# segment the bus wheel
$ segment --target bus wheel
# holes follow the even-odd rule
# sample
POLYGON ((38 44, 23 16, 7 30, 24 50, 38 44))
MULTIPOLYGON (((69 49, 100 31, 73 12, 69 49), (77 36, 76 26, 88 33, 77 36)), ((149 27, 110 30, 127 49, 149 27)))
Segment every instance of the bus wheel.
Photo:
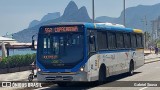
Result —
POLYGON ((103 65, 102 65, 99 71, 99 77, 98 84, 104 84, 106 80, 106 67, 103 65))
POLYGON ((130 63, 129 72, 129 74, 131 77, 134 73, 134 62, 132 60, 130 63))
POLYGON ((67 85, 67 83, 61 82, 62 83, 57 83, 59 87, 66 87, 67 85))

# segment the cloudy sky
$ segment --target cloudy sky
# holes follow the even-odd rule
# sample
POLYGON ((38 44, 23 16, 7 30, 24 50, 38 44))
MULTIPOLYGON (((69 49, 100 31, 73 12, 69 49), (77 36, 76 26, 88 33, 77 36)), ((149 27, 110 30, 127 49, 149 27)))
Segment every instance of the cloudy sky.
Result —
MULTIPOLYGON (((64 10, 67 5, 71 0, 4 0, 0 0, 0 36, 7 34, 11 34, 22 30, 28 27, 29 23, 33 20, 39 20, 45 15, 48 13, 59 12, 61 13, 61 15, 63 14, 64 10)), ((121 12, 123 9, 123 0, 95 0, 95 17, 102 16, 119 17, 121 12)), ((126 0, 126 8, 131 7, 132 7, 139 5, 153 5, 159 3, 160 3, 160 0, 126 0)), ((72 0, 73 1, 77 4, 79 8, 83 6, 85 6, 87 9, 90 16, 91 18, 92 8, 92 0, 72 0)))

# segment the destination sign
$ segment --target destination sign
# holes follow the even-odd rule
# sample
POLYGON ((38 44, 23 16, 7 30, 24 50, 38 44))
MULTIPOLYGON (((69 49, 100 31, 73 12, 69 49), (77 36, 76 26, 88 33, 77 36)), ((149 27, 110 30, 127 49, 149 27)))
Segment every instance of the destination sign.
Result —
POLYGON ((79 28, 78 30, 78 26, 69 26, 65 27, 61 27, 49 28, 44 28, 44 32, 47 33, 55 33, 68 32, 78 32, 79 28))

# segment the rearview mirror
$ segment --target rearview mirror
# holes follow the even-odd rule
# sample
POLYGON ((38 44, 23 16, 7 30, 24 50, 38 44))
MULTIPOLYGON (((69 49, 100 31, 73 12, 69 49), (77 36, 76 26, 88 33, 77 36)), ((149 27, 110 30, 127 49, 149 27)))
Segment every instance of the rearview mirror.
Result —
POLYGON ((32 40, 32 44, 31 49, 35 49, 35 43, 34 45, 35 41, 36 40, 32 40))
POLYGON ((37 49, 35 47, 35 42, 34 38, 36 34, 32 36, 32 42, 31 49, 33 50, 37 49))

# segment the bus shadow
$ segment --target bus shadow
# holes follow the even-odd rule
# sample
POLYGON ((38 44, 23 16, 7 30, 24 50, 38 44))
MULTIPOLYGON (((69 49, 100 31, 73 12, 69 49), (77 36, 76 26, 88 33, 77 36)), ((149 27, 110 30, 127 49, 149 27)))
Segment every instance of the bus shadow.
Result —
MULTIPOLYGON (((69 90, 83 90, 96 87, 106 87, 108 83, 109 86, 109 84, 113 85, 115 81, 125 78, 129 76, 128 74, 124 73, 125 74, 121 74, 109 77, 110 78, 107 78, 106 82, 103 83, 105 84, 101 84, 99 85, 97 81, 93 82, 88 82, 90 83, 86 82, 80 82, 68 83, 68 86, 64 87, 60 87, 56 86, 46 89, 42 89, 45 90, 54 90, 52 89, 57 90, 66 90, 64 89, 69 90)), ((134 75, 133 76, 140 73, 142 72, 134 72, 134 75)))
MULTIPOLYGON (((131 75, 126 74, 128 73, 125 73, 121 74, 109 77, 108 79, 107 77, 106 83, 107 83, 119 80, 130 76, 131 75)), ((140 72, 133 72, 135 73, 131 76, 133 76, 137 74, 142 73, 140 72)))

